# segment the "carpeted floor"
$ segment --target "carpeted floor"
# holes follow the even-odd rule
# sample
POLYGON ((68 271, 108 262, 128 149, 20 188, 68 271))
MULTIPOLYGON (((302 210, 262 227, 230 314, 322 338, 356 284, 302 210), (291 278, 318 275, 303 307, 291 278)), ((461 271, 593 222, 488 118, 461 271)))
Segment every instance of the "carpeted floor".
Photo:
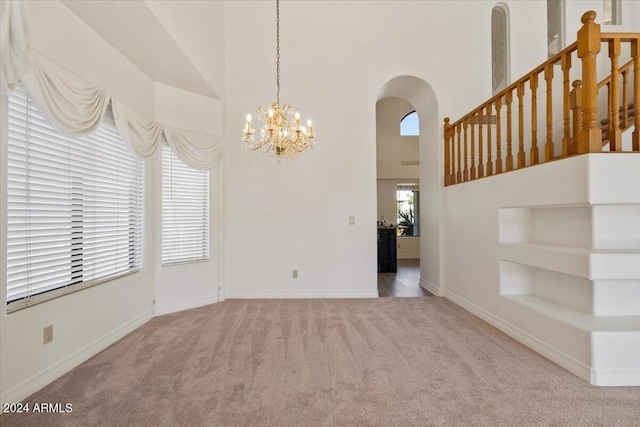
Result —
POLYGON ((512 426, 535 425, 579 426, 591 425, 640 426, 640 388, 594 388, 444 299, 428 297, 333 300, 234 300, 156 318, 24 401, 32 403, 39 402, 72 403, 72 413, 1 415, 1 426, 244 426, 400 426, 453 425, 512 426))

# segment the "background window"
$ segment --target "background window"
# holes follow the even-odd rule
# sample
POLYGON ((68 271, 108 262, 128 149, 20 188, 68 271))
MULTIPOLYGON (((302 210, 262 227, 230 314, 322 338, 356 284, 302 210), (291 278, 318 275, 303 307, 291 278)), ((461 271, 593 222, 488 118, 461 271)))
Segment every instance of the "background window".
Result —
POLYGON ((209 257, 209 172, 197 170, 187 166, 176 156, 170 148, 163 146, 162 151, 162 266, 181 263, 207 261, 209 257))
POLYGON ((400 125, 400 136, 419 136, 419 121, 417 113, 414 111, 409 113, 401 120, 400 125))
POLYGON ((419 222, 419 191, 415 190, 397 189, 397 229, 398 236, 418 237, 420 235, 419 222))
POLYGON ((93 134, 85 137, 69 137, 58 132, 47 123, 31 103, 24 88, 18 88, 9 96, 8 133, 7 242, 7 300, 10 309, 27 306, 137 270, 142 260, 143 163, 128 152, 115 127, 106 116, 101 125, 93 134))

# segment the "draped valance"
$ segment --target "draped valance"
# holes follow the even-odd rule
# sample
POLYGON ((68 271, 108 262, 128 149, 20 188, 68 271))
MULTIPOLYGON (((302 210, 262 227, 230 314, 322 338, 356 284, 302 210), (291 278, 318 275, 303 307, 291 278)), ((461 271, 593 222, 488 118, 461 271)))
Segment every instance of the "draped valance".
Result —
POLYGON ((102 89, 90 83, 29 47, 28 29, 22 16, 22 6, 20 1, 12 0, 0 0, 2 41, 1 50, 1 74, 0 89, 3 94, 8 94, 15 88, 18 80, 22 81, 37 109, 48 121, 60 131, 70 135, 81 136, 93 132, 100 124, 110 103, 112 108, 116 126, 121 137, 130 151, 136 156, 143 159, 151 157, 162 143, 167 144, 183 163, 196 169, 205 170, 213 168, 222 157, 224 139, 218 136, 206 134, 165 126, 141 114, 115 98, 102 89))

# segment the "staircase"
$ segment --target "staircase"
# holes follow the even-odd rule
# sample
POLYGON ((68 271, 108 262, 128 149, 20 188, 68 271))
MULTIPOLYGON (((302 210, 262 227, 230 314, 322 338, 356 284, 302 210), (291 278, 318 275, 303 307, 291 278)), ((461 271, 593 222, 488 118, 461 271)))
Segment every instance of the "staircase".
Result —
MULTIPOLYGON (((634 103, 628 103, 626 109, 622 108, 619 109, 619 115, 620 129, 622 133, 629 129, 633 128, 635 114, 634 103)), ((609 143, 610 136, 609 131, 609 127, 610 119, 606 118, 600 121, 601 126, 600 127, 602 131, 603 146, 609 143)))
POLYGON ((601 33, 593 10, 584 14, 577 41, 456 121, 444 118, 444 157, 445 209, 461 217, 448 220, 447 229, 458 233, 448 246, 452 256, 467 257, 466 273, 447 276, 452 288, 465 295, 452 295, 452 299, 592 384, 597 385, 640 385, 640 111, 634 107, 640 102, 640 33, 601 33), (468 281, 488 272, 492 278, 493 268, 497 269, 499 297, 482 307, 482 297, 475 297, 468 281), (610 61, 610 74, 598 84, 597 78, 598 59, 610 61), (492 229, 496 217, 498 233, 480 236, 482 227, 492 229), (629 51, 631 60, 619 67, 621 53, 629 51), (604 44, 609 58, 599 57, 604 44), (607 94, 601 96, 598 104, 598 92, 606 87, 607 94), (569 79, 579 71, 582 80, 569 79), (496 117, 494 125, 484 117, 496 117), (465 300, 470 295, 480 302, 465 300), (607 150, 613 154, 596 154, 607 150))

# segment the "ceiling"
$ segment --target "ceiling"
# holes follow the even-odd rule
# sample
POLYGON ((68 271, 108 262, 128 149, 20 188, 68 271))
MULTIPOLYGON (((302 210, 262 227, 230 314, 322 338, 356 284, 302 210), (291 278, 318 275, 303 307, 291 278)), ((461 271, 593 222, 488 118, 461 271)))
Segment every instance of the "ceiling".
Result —
POLYGON ((63 4, 121 53, 151 79, 160 83, 219 100, 218 94, 171 34, 146 3, 140 0, 114 1, 61 0, 63 4))

